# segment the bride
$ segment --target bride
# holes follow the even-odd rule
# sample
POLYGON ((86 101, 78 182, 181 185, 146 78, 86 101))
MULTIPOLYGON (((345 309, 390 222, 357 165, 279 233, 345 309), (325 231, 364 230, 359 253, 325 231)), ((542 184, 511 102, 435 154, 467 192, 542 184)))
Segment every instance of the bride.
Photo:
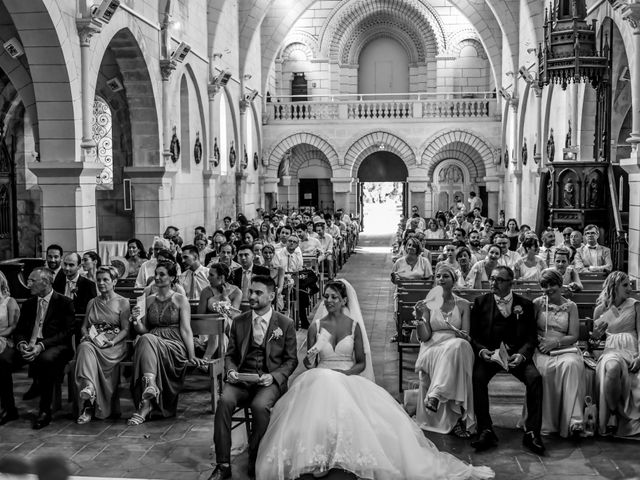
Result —
POLYGON ((494 474, 490 468, 471 466, 446 453, 439 452, 402 408, 385 390, 374 383, 370 348, 355 291, 347 281, 328 281, 324 293, 324 308, 320 308, 308 332, 308 352, 303 364, 310 370, 300 375, 272 410, 269 426, 260 444, 256 466, 257 479, 294 479, 306 474, 322 475, 332 469, 346 470, 363 479, 403 480, 418 479, 480 479, 493 478, 494 474))

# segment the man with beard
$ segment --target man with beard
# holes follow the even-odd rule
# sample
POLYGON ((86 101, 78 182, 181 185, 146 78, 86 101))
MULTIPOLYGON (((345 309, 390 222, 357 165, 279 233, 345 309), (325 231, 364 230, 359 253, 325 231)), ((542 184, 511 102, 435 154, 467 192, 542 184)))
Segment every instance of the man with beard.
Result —
POLYGON ((482 244, 480 240, 480 234, 477 230, 473 230, 469 233, 468 242, 469 250, 471 251, 472 259, 472 263, 475 258, 475 262, 483 260, 487 254, 482 248, 482 244))

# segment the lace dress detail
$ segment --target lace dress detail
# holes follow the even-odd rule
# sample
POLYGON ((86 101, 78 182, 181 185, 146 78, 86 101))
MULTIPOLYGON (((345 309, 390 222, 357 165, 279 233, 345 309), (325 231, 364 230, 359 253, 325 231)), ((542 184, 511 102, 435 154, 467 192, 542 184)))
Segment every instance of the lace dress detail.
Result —
POLYGON ((450 479, 456 480, 493 478, 493 471, 486 467, 476 467, 466 464, 450 454, 439 452, 397 402, 384 389, 360 375, 347 375, 334 371, 352 368, 354 364, 354 338, 353 333, 341 339, 334 347, 324 344, 320 351, 318 367, 303 373, 294 381, 290 389, 274 406, 268 428, 261 441, 256 464, 257 478, 273 480, 294 479, 306 474, 322 475, 332 469, 342 469, 352 473, 361 479, 401 480, 450 479))
MULTIPOLYGON (((558 433, 565 438, 569 435, 571 425, 583 423, 583 406, 586 389, 584 367, 581 355, 577 353, 567 353, 553 356, 544 354, 537 350, 534 355, 534 362, 542 377, 543 386, 542 423, 542 433, 558 433)), ((575 306, 575 302, 569 301, 560 305, 550 304, 546 306, 543 299, 536 299, 537 314, 536 321, 539 336, 552 339, 564 337, 569 334, 569 318, 570 312, 575 306)))

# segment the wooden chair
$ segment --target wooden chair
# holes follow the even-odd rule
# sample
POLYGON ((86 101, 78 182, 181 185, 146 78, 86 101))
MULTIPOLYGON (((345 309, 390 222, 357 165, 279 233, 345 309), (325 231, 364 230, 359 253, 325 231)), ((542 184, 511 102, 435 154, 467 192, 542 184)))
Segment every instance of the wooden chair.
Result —
POLYGON ((208 313, 204 314, 191 314, 191 327, 194 335, 208 335, 210 339, 216 338, 217 346, 215 358, 212 358, 209 368, 211 399, 211 408, 214 415, 217 404, 218 396, 222 389, 222 378, 224 374, 224 357, 226 353, 223 338, 224 335, 225 321, 223 316, 217 313, 208 313))

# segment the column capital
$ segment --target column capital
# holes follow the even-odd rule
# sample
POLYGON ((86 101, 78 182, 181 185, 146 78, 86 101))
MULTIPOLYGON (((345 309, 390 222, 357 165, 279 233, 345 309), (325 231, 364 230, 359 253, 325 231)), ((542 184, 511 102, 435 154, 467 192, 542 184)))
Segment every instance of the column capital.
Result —
POLYGON ((218 84, 214 83, 209 83, 207 86, 207 90, 210 101, 211 99, 212 101, 220 90, 220 86, 218 84))
POLYGON ((171 74, 176 68, 177 65, 175 61, 168 59, 160 59, 160 67, 162 80, 167 82, 171 74))
POLYGON ((617 6, 621 13, 622 19, 628 21, 631 26, 634 30, 634 35, 640 35, 640 3, 630 0, 625 3, 618 1, 614 8, 617 6))
POLYGON ((102 23, 94 18, 80 18, 76 20, 76 24, 78 32, 80 39, 80 45, 84 47, 89 47, 92 36, 100 33, 102 28, 102 23))

